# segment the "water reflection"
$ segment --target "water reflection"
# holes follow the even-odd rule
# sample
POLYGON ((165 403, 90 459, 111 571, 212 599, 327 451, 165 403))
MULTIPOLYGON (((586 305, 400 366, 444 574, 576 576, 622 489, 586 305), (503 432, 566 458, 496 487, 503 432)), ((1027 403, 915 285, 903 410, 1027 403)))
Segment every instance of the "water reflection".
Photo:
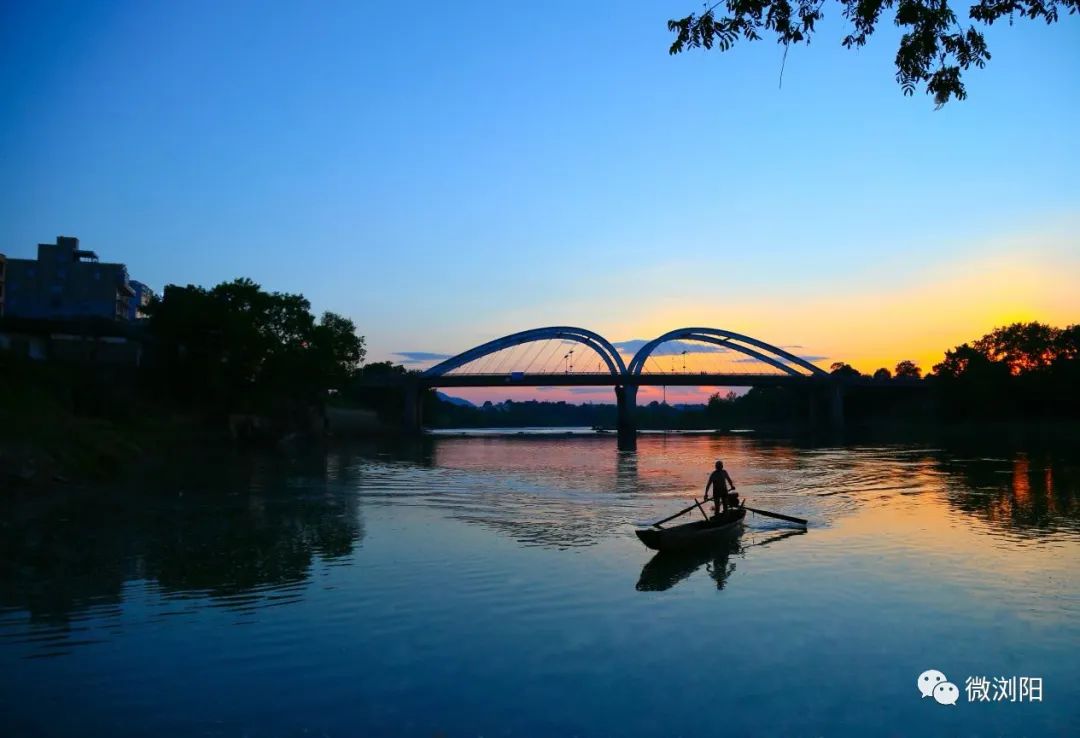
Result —
POLYGON ((959 476, 964 483, 949 485, 947 495, 950 504, 963 512, 974 516, 1002 531, 1025 537, 1029 537, 1056 530, 1080 530, 1080 506, 1077 501, 1077 492, 1080 487, 1080 471, 1075 460, 1045 451, 1019 451, 1002 457, 988 456, 960 459, 942 453, 937 460, 941 470, 952 478, 959 476))
MULTIPOLYGON (((348 452, 286 459, 247 457, 222 465, 184 466, 163 470, 154 487, 145 482, 132 489, 82 490, 27 500, 6 499, 2 504, 3 534, 0 538, 0 607, 28 612, 31 622, 63 624, 79 609, 120 604, 126 581, 149 580, 166 593, 190 593, 248 606, 252 603, 229 600, 238 594, 305 581, 316 558, 329 562, 349 555, 364 535, 357 497, 343 492, 355 482, 349 470, 355 463, 348 452)), ((263 592, 259 598, 273 597, 273 592, 263 592)))
POLYGON ((723 590, 736 569, 736 562, 730 560, 732 556, 744 556, 748 549, 767 545, 783 539, 806 534, 806 529, 795 529, 773 533, 757 540, 744 535, 731 537, 696 551, 658 552, 643 567, 636 587, 637 591, 666 591, 689 577, 703 566, 711 579, 715 582, 717 590, 723 590))

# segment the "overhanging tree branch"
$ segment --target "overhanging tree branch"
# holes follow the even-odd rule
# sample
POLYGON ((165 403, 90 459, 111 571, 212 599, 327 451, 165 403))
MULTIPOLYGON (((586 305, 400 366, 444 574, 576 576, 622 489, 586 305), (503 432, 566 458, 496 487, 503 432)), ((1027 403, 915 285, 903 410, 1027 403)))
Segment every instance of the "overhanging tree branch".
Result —
MULTIPOLYGON (((853 23, 853 30, 840 41, 845 48, 862 47, 875 31, 883 11, 893 11, 895 24, 904 30, 895 59, 897 81, 905 95, 912 95, 921 84, 939 107, 953 98, 965 99, 967 95, 961 74, 972 67, 981 68, 991 58, 983 34, 973 25, 963 28, 947 0, 834 0, 842 6, 842 15, 853 23)), ((672 55, 696 48, 729 50, 741 39, 752 41, 760 40, 763 33, 773 32, 780 44, 809 43, 817 24, 823 17, 823 0, 725 0, 706 8, 702 13, 668 21, 667 28, 676 35, 668 51, 672 55), (719 17, 716 12, 722 5, 725 14, 719 17)), ((1059 6, 1072 15, 1080 11, 1080 0, 982 0, 969 8, 968 16, 972 21, 989 25, 1006 15, 1010 22, 1017 16, 1053 23, 1059 19, 1059 6)))

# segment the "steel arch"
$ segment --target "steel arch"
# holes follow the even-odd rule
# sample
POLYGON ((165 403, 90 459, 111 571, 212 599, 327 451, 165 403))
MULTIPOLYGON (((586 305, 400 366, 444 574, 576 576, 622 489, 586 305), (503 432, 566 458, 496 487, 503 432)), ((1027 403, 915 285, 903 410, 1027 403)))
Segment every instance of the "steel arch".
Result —
POLYGON ((789 365, 781 362, 773 357, 779 357, 807 370, 814 376, 829 376, 827 372, 811 363, 780 348, 751 337, 722 329, 694 327, 673 330, 660 336, 641 347, 631 360, 628 370, 631 374, 641 374, 645 363, 657 346, 667 341, 680 340, 695 340, 726 347, 755 358, 795 376, 805 376, 789 365), (756 351, 748 346, 762 349, 765 353, 756 351))
POLYGON ((561 339, 578 342, 591 348, 603 359, 612 375, 621 377, 627 374, 627 368, 617 350, 611 343, 597 333, 585 329, 569 326, 550 326, 519 332, 493 340, 457 355, 438 364, 425 371, 421 376, 428 377, 442 376, 466 364, 496 352, 522 344, 540 340, 561 339))

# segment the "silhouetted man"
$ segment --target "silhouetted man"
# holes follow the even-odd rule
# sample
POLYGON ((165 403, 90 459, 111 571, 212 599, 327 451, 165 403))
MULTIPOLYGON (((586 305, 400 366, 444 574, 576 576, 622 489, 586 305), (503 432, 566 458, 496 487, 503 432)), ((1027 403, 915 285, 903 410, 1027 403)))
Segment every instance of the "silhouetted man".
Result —
POLYGON ((718 515, 737 503, 737 495, 729 495, 729 491, 733 491, 735 486, 730 476, 724 469, 723 462, 719 460, 715 464, 715 469, 709 477, 705 490, 705 497, 709 496, 710 487, 713 491, 714 513, 718 515))

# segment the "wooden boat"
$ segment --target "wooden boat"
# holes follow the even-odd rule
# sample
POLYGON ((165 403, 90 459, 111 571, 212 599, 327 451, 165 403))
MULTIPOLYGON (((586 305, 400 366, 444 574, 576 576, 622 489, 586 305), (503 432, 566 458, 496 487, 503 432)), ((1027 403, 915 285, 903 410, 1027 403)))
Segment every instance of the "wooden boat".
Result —
POLYGON ((636 535, 648 548, 660 551, 684 551, 708 546, 724 541, 727 537, 741 532, 746 511, 742 506, 728 510, 707 520, 701 520, 668 528, 651 527, 635 530, 636 535))

